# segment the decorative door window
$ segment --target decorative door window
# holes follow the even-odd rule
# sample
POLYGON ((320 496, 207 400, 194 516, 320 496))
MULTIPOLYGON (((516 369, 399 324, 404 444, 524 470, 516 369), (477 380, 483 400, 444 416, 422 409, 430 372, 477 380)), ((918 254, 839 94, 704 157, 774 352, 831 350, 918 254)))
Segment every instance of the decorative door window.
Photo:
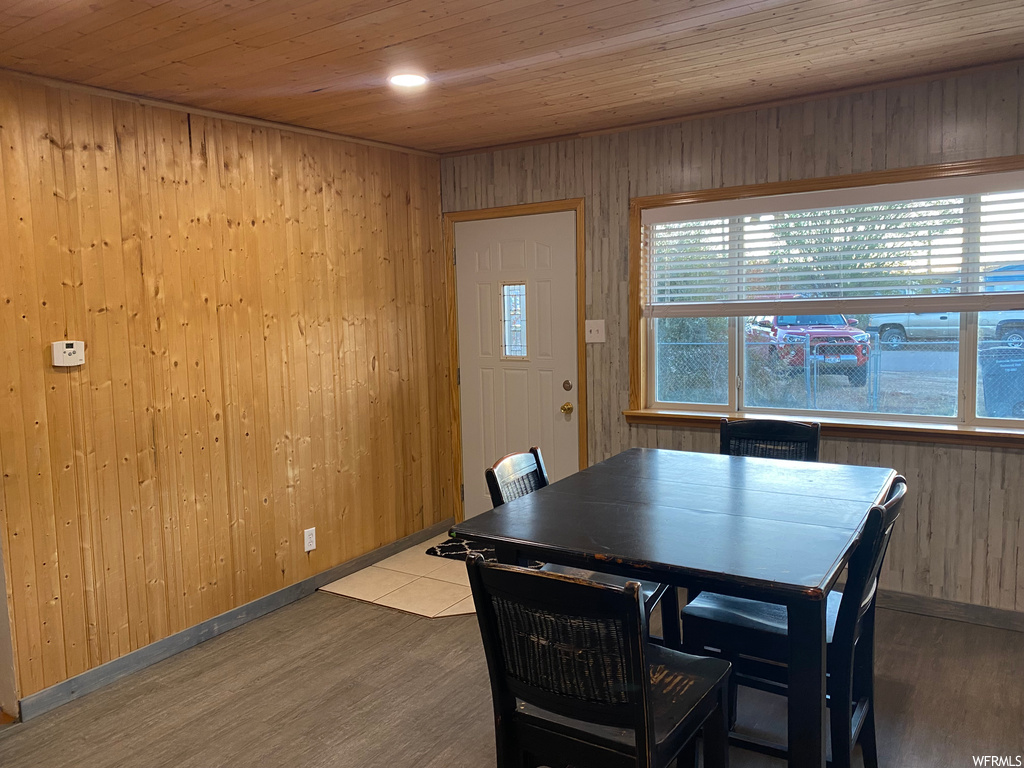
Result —
POLYGON ((501 322, 502 346, 502 357, 522 359, 527 357, 526 315, 526 283, 502 283, 501 322))

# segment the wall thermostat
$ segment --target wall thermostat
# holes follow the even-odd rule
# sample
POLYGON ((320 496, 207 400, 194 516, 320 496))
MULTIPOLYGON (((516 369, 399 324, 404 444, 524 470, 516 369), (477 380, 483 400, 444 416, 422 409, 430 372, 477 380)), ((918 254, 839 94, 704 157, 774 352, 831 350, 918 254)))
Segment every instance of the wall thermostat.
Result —
POLYGON ((64 340, 52 342, 52 362, 54 366, 61 367, 70 367, 82 365, 86 361, 84 356, 85 350, 84 341, 64 340))

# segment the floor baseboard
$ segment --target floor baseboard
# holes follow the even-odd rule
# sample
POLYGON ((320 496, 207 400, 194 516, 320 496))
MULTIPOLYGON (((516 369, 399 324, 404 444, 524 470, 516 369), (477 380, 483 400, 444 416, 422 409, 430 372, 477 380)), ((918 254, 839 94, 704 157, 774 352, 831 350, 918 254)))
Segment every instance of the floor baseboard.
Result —
MULTIPOLYGON (((21 721, 27 721, 109 684, 122 677, 149 666, 261 616, 310 595, 320 587, 395 554, 420 541, 426 541, 441 534, 453 525, 454 519, 449 519, 366 554, 160 640, 20 700, 21 721)), ((1024 633, 1024 613, 880 589, 876 603, 882 608, 1016 631, 1024 633)))
POLYGON ((290 586, 238 607, 40 691, 20 700, 20 717, 24 722, 105 686, 127 675, 156 663, 205 641, 311 594, 322 586, 382 560, 405 549, 418 542, 432 539, 443 533, 454 524, 454 518, 449 518, 423 530, 315 575, 290 586))
POLYGON ((1024 613, 924 596, 879 589, 877 597, 877 605, 882 608, 981 625, 1020 632, 1024 632, 1024 613))

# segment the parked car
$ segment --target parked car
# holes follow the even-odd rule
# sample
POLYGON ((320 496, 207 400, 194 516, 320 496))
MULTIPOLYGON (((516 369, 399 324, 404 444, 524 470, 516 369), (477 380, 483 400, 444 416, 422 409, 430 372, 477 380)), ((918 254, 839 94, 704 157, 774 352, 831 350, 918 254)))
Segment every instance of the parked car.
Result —
MULTIPOLYGON (((880 342, 888 348, 899 348, 908 342, 941 341, 956 342, 959 338, 959 312, 933 312, 929 313, 884 313, 874 314, 869 317, 867 331, 878 332, 880 342)), ((1008 346, 1024 346, 1024 311, 990 311, 979 313, 979 331, 982 340, 999 340, 1008 346)))
POLYGON ((799 315, 759 316, 751 318, 746 327, 745 336, 748 346, 748 353, 761 358, 773 371, 800 370, 806 365, 805 350, 809 349, 810 361, 816 364, 818 373, 846 375, 852 386, 864 386, 867 381, 867 365, 870 353, 870 336, 856 328, 857 320, 838 314, 823 315, 799 315))

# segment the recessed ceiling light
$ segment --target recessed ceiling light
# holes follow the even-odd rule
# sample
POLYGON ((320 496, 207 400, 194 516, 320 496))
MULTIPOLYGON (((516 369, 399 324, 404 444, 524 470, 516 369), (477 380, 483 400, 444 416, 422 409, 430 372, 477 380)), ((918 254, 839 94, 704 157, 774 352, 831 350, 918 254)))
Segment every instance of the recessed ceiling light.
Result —
POLYGON ((395 86, 404 87, 408 88, 421 86, 427 83, 428 79, 424 76, 418 74, 406 73, 393 75, 389 78, 389 82, 395 86))

